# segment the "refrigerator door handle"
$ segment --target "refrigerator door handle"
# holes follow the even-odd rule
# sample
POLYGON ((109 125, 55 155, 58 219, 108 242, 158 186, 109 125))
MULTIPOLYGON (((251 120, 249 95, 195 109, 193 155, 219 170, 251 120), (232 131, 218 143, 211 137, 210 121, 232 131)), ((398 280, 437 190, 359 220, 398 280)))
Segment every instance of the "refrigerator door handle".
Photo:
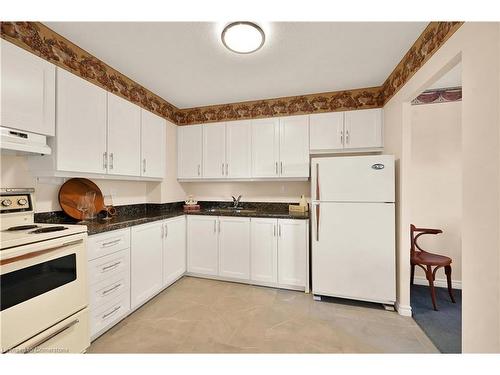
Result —
POLYGON ((316 241, 319 242, 319 234, 320 216, 320 203, 317 203, 316 206, 316 241))
POLYGON ((319 163, 316 163, 316 200, 320 201, 320 193, 319 176, 319 163))

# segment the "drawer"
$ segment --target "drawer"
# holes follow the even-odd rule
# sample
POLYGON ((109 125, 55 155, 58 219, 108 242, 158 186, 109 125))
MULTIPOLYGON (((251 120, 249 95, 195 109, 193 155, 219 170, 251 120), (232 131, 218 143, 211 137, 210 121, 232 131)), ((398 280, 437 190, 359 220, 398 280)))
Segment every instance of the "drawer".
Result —
POLYGON ((89 323, 89 310, 86 308, 71 316, 57 324, 51 327, 20 345, 12 349, 9 353, 46 353, 82 353, 90 346, 89 323))
POLYGON ((125 293, 130 293, 129 273, 123 273, 114 276, 90 287, 90 306, 93 311, 101 306, 106 304, 112 300, 113 300, 125 293))
POLYGON ((130 249, 126 249, 88 262, 88 275, 89 285, 93 285, 116 275, 124 273, 130 274, 130 249))
POLYGON ((108 232, 102 234, 94 235, 88 237, 88 259, 91 260, 122 250, 126 249, 130 247, 130 229, 122 229, 124 230, 119 230, 108 232))
POLYGON ((93 340, 97 335, 99 333, 108 328, 109 328, 119 321, 122 317, 128 313, 130 309, 130 294, 126 293, 107 304, 99 307, 91 311, 91 316, 90 333, 93 340))

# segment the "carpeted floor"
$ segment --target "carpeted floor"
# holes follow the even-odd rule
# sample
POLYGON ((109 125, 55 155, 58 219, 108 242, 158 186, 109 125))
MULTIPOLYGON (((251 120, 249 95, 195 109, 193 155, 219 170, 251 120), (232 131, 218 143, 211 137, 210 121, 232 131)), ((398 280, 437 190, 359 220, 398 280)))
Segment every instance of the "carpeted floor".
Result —
POLYGON ((449 296, 446 288, 436 288, 437 305, 438 311, 433 310, 432 302, 428 286, 416 285, 411 286, 411 305, 413 313, 413 317, 417 323, 423 330, 439 350, 443 353, 461 353, 461 339, 462 301, 461 290, 454 289, 455 304, 452 303, 449 296))

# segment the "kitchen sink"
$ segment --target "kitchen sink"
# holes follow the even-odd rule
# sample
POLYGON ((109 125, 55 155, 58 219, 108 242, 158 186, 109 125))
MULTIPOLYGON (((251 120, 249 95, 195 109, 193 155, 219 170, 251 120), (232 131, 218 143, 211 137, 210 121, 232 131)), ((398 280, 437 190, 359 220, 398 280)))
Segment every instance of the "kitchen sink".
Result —
POLYGON ((222 214, 227 213, 236 213, 247 214, 254 213, 257 211, 255 210, 248 209, 244 209, 224 208, 211 208, 206 211, 213 212, 217 212, 222 214))

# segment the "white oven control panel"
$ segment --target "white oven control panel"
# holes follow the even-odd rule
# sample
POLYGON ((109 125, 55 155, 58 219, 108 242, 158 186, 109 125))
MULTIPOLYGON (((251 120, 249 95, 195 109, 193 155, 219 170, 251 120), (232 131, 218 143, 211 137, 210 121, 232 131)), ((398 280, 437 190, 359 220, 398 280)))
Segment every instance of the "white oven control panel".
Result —
POLYGON ((32 211, 33 209, 32 195, 31 192, 19 192, 14 189, 10 189, 15 191, 7 191, 8 189, 3 189, 0 193, 0 213, 8 213, 19 212, 32 211))

